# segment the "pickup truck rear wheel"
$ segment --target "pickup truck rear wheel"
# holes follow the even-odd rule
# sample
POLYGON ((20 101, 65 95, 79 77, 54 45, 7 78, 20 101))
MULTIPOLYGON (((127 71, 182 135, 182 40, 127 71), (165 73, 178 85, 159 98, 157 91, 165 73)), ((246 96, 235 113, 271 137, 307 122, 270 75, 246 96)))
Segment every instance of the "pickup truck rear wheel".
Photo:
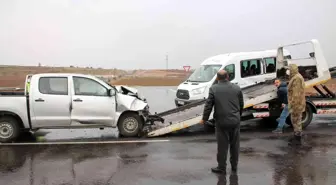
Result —
POLYGON ((138 136, 141 131, 143 127, 143 121, 139 115, 136 113, 130 112, 122 115, 121 116, 118 123, 118 128, 121 136, 128 137, 134 137, 138 136))
POLYGON ((19 136, 20 132, 20 128, 17 120, 14 118, 10 116, 5 116, 0 118, 0 142, 5 143, 14 141, 19 136))

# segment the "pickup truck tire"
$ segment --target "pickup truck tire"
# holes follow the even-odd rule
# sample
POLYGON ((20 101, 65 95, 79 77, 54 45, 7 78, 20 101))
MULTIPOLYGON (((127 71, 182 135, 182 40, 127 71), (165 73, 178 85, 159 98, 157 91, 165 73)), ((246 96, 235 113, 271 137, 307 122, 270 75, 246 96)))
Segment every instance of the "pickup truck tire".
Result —
POLYGON ((118 123, 118 129, 121 136, 126 137, 135 137, 139 135, 142 130, 143 126, 143 122, 142 118, 136 113, 130 112, 122 115, 121 116, 118 123))
POLYGON ((20 133, 20 129, 18 121, 13 117, 9 116, 5 116, 0 118, 0 142, 4 143, 11 142, 16 140, 20 133))
MULTIPOLYGON (((307 111, 303 112, 302 117, 302 129, 304 129, 312 122, 313 116, 313 111, 312 107, 308 104, 306 104, 306 110, 307 111)), ((290 116, 290 114, 287 118, 286 122, 289 126, 293 127, 290 116)))

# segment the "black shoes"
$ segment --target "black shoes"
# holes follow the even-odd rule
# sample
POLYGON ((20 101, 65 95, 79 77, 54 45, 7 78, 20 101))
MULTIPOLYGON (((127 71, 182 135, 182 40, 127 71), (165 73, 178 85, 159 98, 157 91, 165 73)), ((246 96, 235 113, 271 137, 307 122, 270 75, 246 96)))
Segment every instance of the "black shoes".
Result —
MULTIPOLYGON (((218 168, 220 167, 214 167, 216 168, 211 168, 211 170, 213 173, 222 174, 226 174, 226 169, 218 168)), ((237 175, 237 169, 236 168, 232 168, 231 173, 233 175, 237 175)))
POLYGON ((211 170, 213 173, 222 174, 226 174, 226 169, 218 168, 220 167, 214 167, 216 168, 211 168, 211 170))

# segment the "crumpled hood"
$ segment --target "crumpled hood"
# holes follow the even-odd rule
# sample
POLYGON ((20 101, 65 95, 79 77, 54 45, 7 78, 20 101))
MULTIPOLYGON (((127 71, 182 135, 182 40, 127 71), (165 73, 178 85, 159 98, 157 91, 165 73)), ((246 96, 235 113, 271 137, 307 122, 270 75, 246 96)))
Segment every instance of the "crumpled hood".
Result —
POLYGON ((134 88, 128 86, 120 85, 119 86, 115 86, 115 88, 119 91, 117 92, 121 93, 124 91, 122 90, 126 90, 134 94, 137 94, 138 92, 138 90, 134 88))
POLYGON ((138 91, 137 89, 131 87, 120 85, 119 86, 115 86, 118 92, 117 99, 117 111, 121 112, 123 111, 130 110, 137 111, 144 110, 148 105, 145 98, 139 96, 138 91))
POLYGON ((122 112, 127 110, 138 111, 146 109, 146 105, 147 106, 149 105, 143 100, 139 99, 136 97, 122 94, 118 94, 117 97, 117 110, 118 112, 122 112))

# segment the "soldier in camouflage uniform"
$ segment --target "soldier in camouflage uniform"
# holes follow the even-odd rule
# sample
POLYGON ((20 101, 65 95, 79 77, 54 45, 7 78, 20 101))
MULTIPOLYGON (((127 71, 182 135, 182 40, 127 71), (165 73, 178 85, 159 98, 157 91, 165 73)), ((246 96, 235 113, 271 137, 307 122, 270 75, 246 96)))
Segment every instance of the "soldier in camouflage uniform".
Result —
POLYGON ((299 73, 298 66, 294 64, 290 64, 289 67, 289 81, 290 79, 288 86, 288 99, 289 111, 291 115, 291 120, 294 130, 294 138, 291 139, 289 143, 291 145, 300 145, 301 143, 302 129, 302 114, 305 110, 306 105, 305 92, 305 82, 301 74, 299 73))

